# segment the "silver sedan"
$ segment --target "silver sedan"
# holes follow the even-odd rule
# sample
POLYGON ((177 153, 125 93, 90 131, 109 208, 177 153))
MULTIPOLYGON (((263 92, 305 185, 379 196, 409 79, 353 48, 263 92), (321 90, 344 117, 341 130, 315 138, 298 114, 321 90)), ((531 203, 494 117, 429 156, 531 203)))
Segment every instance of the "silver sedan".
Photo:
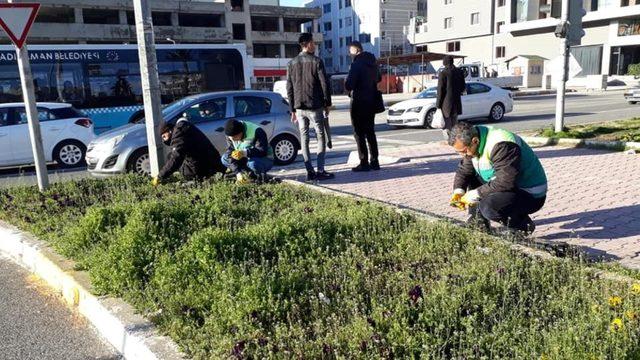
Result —
MULTIPOLYGON (((291 123, 288 103, 278 93, 262 91, 234 91, 209 93, 186 97, 167 106, 162 112, 165 121, 174 122, 184 115, 206 135, 221 154, 226 150, 226 138, 224 132, 224 124, 230 118, 257 123, 264 129, 274 150, 275 163, 279 165, 288 165, 296 159, 300 145, 299 131, 296 125, 291 123), (201 108, 207 110, 205 115, 201 108)), ((150 174, 150 166, 145 124, 143 118, 136 123, 132 123, 103 134, 89 144, 86 157, 88 170, 92 175, 100 177, 129 172, 144 174, 150 174)))

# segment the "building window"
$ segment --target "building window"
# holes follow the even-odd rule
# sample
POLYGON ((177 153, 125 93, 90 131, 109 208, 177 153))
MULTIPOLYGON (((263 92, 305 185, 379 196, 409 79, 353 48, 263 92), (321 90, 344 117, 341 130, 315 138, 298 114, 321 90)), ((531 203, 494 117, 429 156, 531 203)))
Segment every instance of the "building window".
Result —
POLYGON ((385 40, 386 38, 386 31, 381 31, 381 39, 385 40))
POLYGON ((326 14, 331 12, 331 3, 327 3, 329 4, 324 4, 323 7, 323 13, 326 14))
POLYGON ((152 12, 152 21, 154 26, 172 26, 172 22, 171 20, 172 14, 169 12, 152 12))
POLYGON ((339 9, 342 9, 343 7, 343 1, 341 0, 339 0, 339 9))
POLYGON ((200 27, 215 28, 224 27, 224 14, 208 14, 200 13, 202 14, 186 13, 178 13, 179 26, 190 27, 200 27))
POLYGON ((502 28, 505 24, 504 20, 496 23, 496 33, 502 33, 502 28))
POLYGON ((408 14, 408 20, 410 20, 415 17, 415 12, 413 11, 409 11, 408 14))
POLYGON ((506 6, 505 5, 505 0, 498 0, 497 2, 497 6, 500 7, 506 6))
POLYGON ((340 65, 341 67, 344 66, 344 59, 341 55, 340 57, 340 65))
POLYGON ((325 49, 327 49, 328 50, 333 48, 332 45, 332 40, 326 40, 324 41, 325 49))
POLYGON ((346 36, 345 43, 348 47, 352 42, 353 44, 353 38, 352 36, 348 36, 347 38, 346 36))
POLYGON ((345 17, 345 26, 349 27, 352 26, 352 19, 351 17, 347 17, 346 19, 345 17))
POLYGON ((447 42, 446 44, 447 52, 456 52, 460 51, 460 41, 455 41, 453 42, 447 42))
POLYGON ((345 8, 351 7, 352 6, 351 4, 351 0, 345 0, 345 8))
POLYGON ((246 40, 246 34, 245 25, 246 24, 243 23, 239 24, 232 24, 233 39, 236 40, 246 40))
POLYGON ((307 21, 303 19, 284 18, 283 21, 284 28, 284 32, 291 32, 295 33, 300 32, 300 31, 302 27, 307 21))
POLYGON ((444 0, 444 3, 445 5, 449 5, 453 3, 453 0, 444 0))
POLYGON ((243 8, 243 4, 244 0, 231 0, 231 5, 232 11, 236 12, 240 12, 244 11, 243 8))
POLYGON ((498 46, 500 47, 496 47, 496 58, 504 58, 506 55, 506 50, 504 46, 498 46))
POLYGON ((293 58, 299 54, 301 50, 299 45, 297 44, 285 44, 285 58, 293 58))
POLYGON ((542 70, 540 65, 532 65, 530 68, 530 74, 534 75, 538 75, 542 73, 542 70))
POLYGON ((475 25, 479 24, 480 20, 480 17, 478 12, 471 14, 471 25, 475 25))
POLYGON ((332 29, 332 23, 330 22, 325 22, 324 25, 324 31, 331 31, 332 29))
POLYGON ((119 10, 94 9, 82 9, 84 24, 119 24, 119 10))
POLYGON ((251 16, 252 31, 273 32, 279 32, 279 25, 278 18, 271 17, 267 17, 251 16))
POLYGON ((55 8, 41 7, 39 10, 35 21, 39 23, 75 23, 75 14, 73 8, 55 8))
POLYGON ((344 39, 345 38, 341 37, 339 39, 340 48, 342 48, 344 45, 344 39))
POLYGON ((452 17, 449 17, 444 19, 444 28, 447 29, 454 27, 453 26, 453 21, 452 17))
POLYGON ((255 44, 255 42, 253 46, 254 50, 254 58, 275 58, 280 57, 280 44, 255 44))
POLYGON ((382 13, 381 18, 381 22, 384 23, 386 22, 387 15, 387 11, 385 9, 382 13))
POLYGON ((618 36, 623 36, 640 35, 640 20, 636 19, 621 19, 618 25, 618 36))
POLYGON ((342 29, 343 27, 343 20, 341 19, 339 19, 339 28, 342 29))
POLYGON ((328 57, 324 59, 324 63, 326 68, 332 68, 333 66, 333 58, 329 57, 328 57))
POLYGON ((359 41, 363 44, 367 43, 371 43, 371 34, 368 34, 364 33, 359 35, 359 41))
POLYGON ((416 52, 427 52, 428 50, 428 45, 418 45, 420 46, 416 46, 416 52))

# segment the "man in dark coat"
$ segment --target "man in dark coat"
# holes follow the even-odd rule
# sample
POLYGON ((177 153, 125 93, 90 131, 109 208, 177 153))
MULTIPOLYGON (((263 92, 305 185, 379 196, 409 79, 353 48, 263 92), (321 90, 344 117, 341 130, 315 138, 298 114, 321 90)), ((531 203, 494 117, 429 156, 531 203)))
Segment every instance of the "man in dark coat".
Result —
POLYGON ((443 60, 444 67, 440 72, 438 78, 436 108, 441 109, 445 122, 444 130, 448 133, 451 129, 458 121, 458 116, 463 113, 461 97, 466 90, 465 77, 463 71, 454 66, 452 56, 446 55, 443 60))
POLYGON ((161 134, 164 144, 171 148, 167 161, 164 166, 160 171, 158 177, 153 179, 153 184, 156 185, 170 176, 175 172, 179 170, 185 179, 189 180, 200 179, 213 176, 217 173, 225 173, 226 167, 222 164, 220 154, 205 135, 185 118, 180 118, 175 125, 170 123, 165 124, 161 129, 161 134))
POLYGON ((350 54, 354 59, 349 72, 345 85, 346 90, 349 91, 351 98, 351 119, 354 131, 354 135, 357 145, 360 160, 360 164, 351 170, 356 172, 374 170, 380 170, 378 159, 378 146, 375 131, 375 100, 378 94, 377 83, 381 81, 381 76, 377 65, 375 56, 368 52, 364 52, 360 42, 354 41, 349 48, 350 54))

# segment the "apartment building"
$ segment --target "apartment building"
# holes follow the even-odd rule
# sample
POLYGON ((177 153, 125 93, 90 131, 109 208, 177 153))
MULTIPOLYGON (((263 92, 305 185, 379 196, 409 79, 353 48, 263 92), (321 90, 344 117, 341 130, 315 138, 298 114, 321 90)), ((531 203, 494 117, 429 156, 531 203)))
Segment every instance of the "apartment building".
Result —
POLYGON ((404 28, 409 23, 410 19, 418 15, 418 4, 421 3, 421 14, 426 14, 426 0, 310 0, 304 6, 308 8, 319 8, 323 12, 319 21, 320 29, 323 35, 324 41, 319 51, 319 56, 323 58, 325 65, 330 73, 343 73, 348 71, 351 61, 348 52, 348 44, 354 40, 359 40, 365 49, 378 57, 390 54, 400 54, 412 52, 412 46, 408 41, 404 28))
MULTIPOLYGON (((481 61, 498 69, 504 68, 507 61, 517 56, 539 56, 549 60, 557 58, 561 53, 560 42, 554 35, 555 26, 559 23, 562 0, 428 0, 426 21, 413 20, 409 33, 409 40, 417 49, 466 55, 465 62, 481 61)), ((572 53, 583 69, 579 77, 596 74, 625 75, 629 64, 640 62, 640 0, 570 0, 581 1, 587 13, 583 19, 585 35, 580 46, 572 47, 572 53)))
MULTIPOLYGON (((298 36, 304 24, 316 24, 309 28, 317 29, 317 21, 321 14, 318 9, 279 6, 279 0, 155 0, 151 2, 156 43, 244 43, 253 62, 254 74, 253 82, 260 88, 269 88, 273 82, 286 75, 287 59, 299 53, 298 36)), ((29 35, 29 44, 136 44, 136 29, 132 2, 123 0, 40 0, 41 8, 29 35)), ((315 41, 322 41, 322 34, 314 32, 315 41)), ((0 37, 6 44, 10 40, 2 33, 0 37)))

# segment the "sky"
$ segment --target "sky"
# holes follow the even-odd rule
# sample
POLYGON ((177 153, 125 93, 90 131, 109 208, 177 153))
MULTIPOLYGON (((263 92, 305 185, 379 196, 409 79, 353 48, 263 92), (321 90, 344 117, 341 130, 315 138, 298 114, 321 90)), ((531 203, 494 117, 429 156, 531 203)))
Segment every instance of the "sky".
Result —
POLYGON ((280 4, 283 6, 302 6, 304 1, 306 0, 280 0, 280 4))

